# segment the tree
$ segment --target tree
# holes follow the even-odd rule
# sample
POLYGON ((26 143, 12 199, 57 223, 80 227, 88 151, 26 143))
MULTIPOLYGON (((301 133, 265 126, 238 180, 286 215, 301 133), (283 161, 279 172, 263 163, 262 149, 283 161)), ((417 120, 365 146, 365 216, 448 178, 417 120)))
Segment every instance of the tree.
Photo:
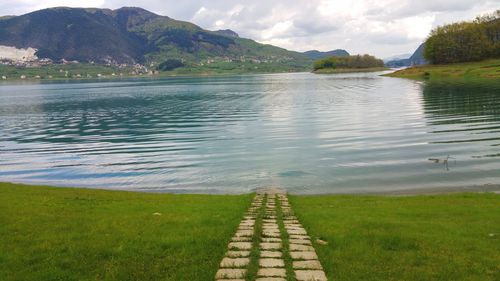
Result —
POLYGON ((474 22, 463 22, 450 24, 438 27, 432 31, 426 41, 423 56, 430 62, 434 64, 463 62, 476 61, 488 58, 500 56, 500 11, 490 15, 476 18, 474 22))

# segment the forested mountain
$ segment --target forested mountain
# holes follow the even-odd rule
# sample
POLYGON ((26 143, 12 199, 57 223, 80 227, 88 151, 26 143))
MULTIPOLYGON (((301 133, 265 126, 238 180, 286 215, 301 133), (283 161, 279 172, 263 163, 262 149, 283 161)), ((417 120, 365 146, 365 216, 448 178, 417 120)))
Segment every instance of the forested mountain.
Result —
POLYGON ((327 57, 343 57, 351 55, 345 50, 341 49, 337 49, 331 51, 323 52, 315 50, 307 51, 302 54, 304 54, 310 58, 315 60, 327 57))
POLYGON ((238 61, 250 61, 258 63, 270 63, 295 67, 309 67, 312 62, 306 55, 269 45, 261 44, 249 39, 240 38, 236 33, 230 30, 216 31, 209 31, 189 22, 179 21, 165 16, 161 16, 140 8, 126 7, 115 10, 105 9, 90 9, 58 7, 38 11, 19 16, 0 18, 0 45, 22 48, 32 47, 37 49, 36 55, 40 58, 49 58, 55 61, 63 60, 100 63, 157 65, 169 59, 177 59, 188 65, 201 65, 219 60, 227 62, 238 61))

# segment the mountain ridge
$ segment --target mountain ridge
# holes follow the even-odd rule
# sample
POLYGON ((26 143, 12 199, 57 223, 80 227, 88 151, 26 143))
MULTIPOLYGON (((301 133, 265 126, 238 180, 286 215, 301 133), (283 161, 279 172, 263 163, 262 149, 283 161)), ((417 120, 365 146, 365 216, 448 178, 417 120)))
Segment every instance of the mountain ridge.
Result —
POLYGON ((18 16, 2 18, 0 22, 0 45, 22 48, 37 48, 36 56, 57 61, 61 60, 111 64, 144 64, 150 66, 157 65, 169 59, 177 59, 194 66, 208 64, 218 61, 232 62, 247 61, 258 63, 270 63, 298 68, 310 66, 311 60, 303 54, 270 45, 261 44, 253 40, 239 37, 236 32, 230 30, 216 31, 206 30, 192 23, 173 19, 167 16, 162 16, 138 7, 124 7, 113 10, 109 9, 56 7, 36 11, 18 16))

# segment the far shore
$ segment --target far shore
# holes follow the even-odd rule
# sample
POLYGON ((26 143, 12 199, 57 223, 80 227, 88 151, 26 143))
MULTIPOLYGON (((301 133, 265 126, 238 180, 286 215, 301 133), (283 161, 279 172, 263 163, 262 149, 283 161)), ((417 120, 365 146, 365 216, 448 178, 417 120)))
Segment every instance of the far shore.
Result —
POLYGON ((347 73, 353 73, 372 72, 376 72, 390 70, 390 68, 384 67, 374 67, 370 68, 331 68, 319 69, 312 72, 312 73, 319 74, 328 74, 347 73))

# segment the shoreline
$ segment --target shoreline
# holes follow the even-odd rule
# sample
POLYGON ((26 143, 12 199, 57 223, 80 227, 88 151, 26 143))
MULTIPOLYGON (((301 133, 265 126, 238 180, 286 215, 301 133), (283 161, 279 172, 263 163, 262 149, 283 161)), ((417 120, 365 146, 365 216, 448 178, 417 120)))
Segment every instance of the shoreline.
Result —
POLYGON ((350 73, 356 73, 373 72, 377 72, 390 70, 390 68, 384 67, 374 67, 372 68, 348 68, 328 69, 321 69, 312 71, 311 73, 318 74, 331 74, 350 73))
POLYGON ((430 64, 413 66, 396 70, 390 73, 381 75, 385 77, 403 78, 420 81, 436 80, 459 79, 466 81, 483 80, 489 80, 500 79, 500 59, 489 59, 483 61, 459 63, 447 64, 438 64, 434 65, 430 64))
MULTIPOLYGON (((462 193, 491 193, 500 194, 500 184, 486 184, 484 185, 460 186, 417 188, 392 190, 370 191, 354 191, 350 192, 342 191, 326 193, 300 193, 288 192, 286 188, 278 187, 279 188, 294 196, 383 196, 408 196, 431 195, 440 195, 462 193)), ((55 186, 43 184, 12 182, 0 182, 0 188, 4 185, 14 185, 30 187, 46 187, 56 189, 92 190, 99 191, 110 191, 134 193, 145 194, 160 194, 183 195, 217 195, 215 196, 226 195, 230 196, 239 195, 253 194, 264 187, 257 188, 245 193, 233 192, 222 192, 214 190, 211 192, 197 192, 193 190, 177 190, 163 191, 142 190, 120 189, 110 189, 103 187, 86 187, 64 186, 55 186)))

